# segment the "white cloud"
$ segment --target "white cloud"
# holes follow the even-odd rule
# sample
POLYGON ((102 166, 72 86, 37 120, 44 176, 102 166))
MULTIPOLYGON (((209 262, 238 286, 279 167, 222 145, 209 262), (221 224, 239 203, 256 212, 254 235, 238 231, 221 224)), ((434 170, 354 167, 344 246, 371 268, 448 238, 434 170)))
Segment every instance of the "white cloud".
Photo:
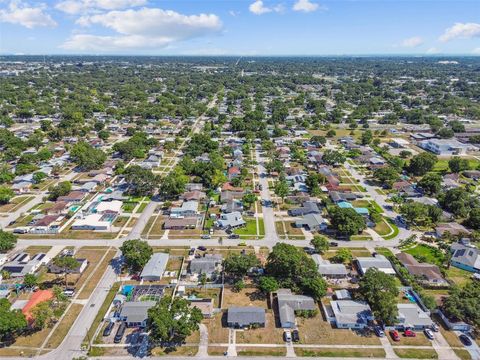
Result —
POLYGON ((261 15, 267 13, 274 12, 281 13, 285 11, 285 7, 281 4, 278 4, 272 7, 266 7, 262 0, 257 0, 249 5, 249 11, 256 15, 261 15))
POLYGON ((45 12, 46 6, 45 4, 39 4, 36 6, 30 5, 19 0, 12 0, 6 9, 0 9, 0 22, 5 22, 20 25, 30 29, 37 27, 53 27, 57 25, 50 15, 45 12))
POLYGON ((316 3, 312 2, 309 0, 298 0, 294 3, 293 8, 294 11, 307 12, 311 12, 316 11, 319 7, 320 6, 316 3))
POLYGON ((437 54, 441 51, 439 49, 435 47, 430 47, 432 48, 427 49, 426 53, 429 54, 437 54))
POLYGON ((254 13, 255 15, 259 15, 267 13, 272 12, 272 9, 268 7, 265 6, 262 0, 256 0, 256 1, 251 4, 250 4, 249 8, 250 12, 254 13))
POLYGON ((176 42, 216 33, 222 29, 222 23, 218 16, 212 14, 184 15, 174 11, 155 8, 144 8, 137 10, 111 11, 106 13, 93 15, 85 15, 78 19, 77 23, 83 26, 99 25, 116 32, 116 35, 102 36, 80 33, 72 35, 61 47, 70 50, 108 52, 128 52, 129 50, 152 49, 166 46, 176 42))
POLYGON ((439 41, 446 42, 458 38, 465 38, 480 37, 480 24, 476 23, 456 23, 451 27, 446 29, 443 35, 440 36, 439 41))
POLYGON ((473 49, 472 53, 475 54, 479 54, 480 56, 480 47, 473 49))
POLYGON ((402 41, 401 46, 403 47, 412 48, 417 47, 423 44, 423 42, 424 42, 422 38, 418 36, 413 36, 415 37, 408 38, 402 41))
POLYGON ((230 13, 228 14, 234 17, 238 17, 236 16, 240 15, 240 12, 234 11, 235 10, 231 10, 227 13, 230 13))
POLYGON ((147 3, 147 0, 65 0, 58 3, 55 7, 59 10, 64 12, 68 14, 72 14, 87 13, 91 11, 106 10, 115 10, 122 9, 144 5, 147 3))

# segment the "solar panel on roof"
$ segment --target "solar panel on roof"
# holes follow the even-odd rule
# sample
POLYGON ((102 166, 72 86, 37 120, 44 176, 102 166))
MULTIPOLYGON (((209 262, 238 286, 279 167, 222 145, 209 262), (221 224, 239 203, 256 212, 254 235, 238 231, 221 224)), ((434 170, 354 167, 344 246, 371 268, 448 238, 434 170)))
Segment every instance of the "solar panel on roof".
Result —
POLYGON ((46 254, 40 254, 37 259, 38 260, 40 261, 41 260, 45 257, 46 254))
POLYGON ((454 257, 459 257, 464 255, 465 253, 465 249, 460 249, 456 251, 454 255, 454 257))

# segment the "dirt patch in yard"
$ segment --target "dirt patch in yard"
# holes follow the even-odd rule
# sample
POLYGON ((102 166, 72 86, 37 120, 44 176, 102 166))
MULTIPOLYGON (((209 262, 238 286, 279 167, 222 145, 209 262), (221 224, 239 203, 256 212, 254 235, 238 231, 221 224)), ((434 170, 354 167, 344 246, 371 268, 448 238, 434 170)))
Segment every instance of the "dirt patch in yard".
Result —
POLYGON ((379 345, 380 343, 379 339, 374 334, 366 335, 362 335, 347 329, 337 329, 332 327, 331 324, 324 320, 321 313, 318 313, 315 317, 306 319, 297 317, 297 321, 300 335, 300 342, 304 344, 339 344, 362 345, 379 345))
POLYGON ((245 288, 239 292, 235 292, 231 289, 227 288, 224 289, 223 308, 228 308, 232 306, 256 306, 260 307, 267 308, 267 299, 260 293, 258 289, 251 287, 253 288, 245 288))
POLYGON ((229 330, 226 326, 226 319, 227 313, 223 311, 222 313, 216 314, 213 318, 209 319, 205 319, 203 322, 208 328, 209 339, 209 343, 215 344, 224 343, 228 343, 229 330))
POLYGON ((268 311, 266 315, 266 326, 263 328, 251 329, 243 331, 236 331, 236 343, 250 343, 273 344, 283 344, 283 329, 276 327, 275 317, 272 311, 268 311))

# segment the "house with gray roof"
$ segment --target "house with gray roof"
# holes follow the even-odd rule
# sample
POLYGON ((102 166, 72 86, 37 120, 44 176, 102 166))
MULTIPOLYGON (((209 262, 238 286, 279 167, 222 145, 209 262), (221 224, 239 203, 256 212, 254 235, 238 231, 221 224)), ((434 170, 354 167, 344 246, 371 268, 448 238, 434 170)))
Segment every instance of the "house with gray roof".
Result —
POLYGON ((280 322, 282 328, 294 328, 296 323, 295 318, 295 313, 298 311, 313 311, 317 309, 315 302, 311 297, 303 295, 297 295, 292 293, 290 289, 279 289, 277 292, 277 297, 278 307, 280 322))
POLYGON ((398 321, 395 325, 396 328, 401 329, 409 328, 417 330, 423 330, 427 328, 431 328, 433 322, 429 314, 425 312, 415 303, 403 303, 397 304, 398 314, 397 319, 398 321))
POLYGON ((295 227, 304 228, 311 231, 316 231, 325 230, 328 226, 324 218, 319 214, 307 214, 302 217, 302 219, 295 221, 295 227))
POLYGON ((204 256, 199 258, 195 258, 191 260, 189 269, 191 274, 205 274, 209 277, 221 270, 221 264, 223 260, 223 256, 220 254, 205 254, 204 256))
POLYGON ((333 313, 334 322, 337 328, 358 329, 362 329, 366 327, 369 321, 373 321, 374 317, 370 307, 366 302, 353 300, 338 300, 330 302, 330 307, 333 313))
POLYGON ((198 209, 199 205, 198 201, 184 201, 180 207, 172 207, 170 211, 170 215, 172 218, 189 217, 193 217, 197 215, 198 213, 198 209))
POLYGON ((321 275, 327 278, 346 278, 349 273, 345 265, 341 264, 332 263, 328 260, 323 259, 320 254, 312 254, 312 258, 317 265, 318 271, 321 275))
POLYGON ((149 281, 159 281, 162 277, 167 265, 169 258, 169 254, 165 253, 154 253, 144 267, 142 271, 140 276, 142 280, 149 281))
POLYGON ((459 242, 454 244, 451 246, 452 256, 451 261, 451 265, 464 270, 471 272, 480 274, 480 253, 479 249, 468 243, 463 243, 459 242))
POLYGON ((140 327, 145 328, 148 317, 148 310, 153 307, 157 303, 154 301, 134 301, 132 302, 125 302, 122 307, 120 313, 120 319, 126 323, 127 327, 140 327))
POLYGON ((265 309, 260 307, 246 306, 248 307, 229 307, 227 315, 227 323, 228 327, 235 328, 245 328, 257 326, 260 327, 264 327, 266 322, 265 309))
POLYGON ((303 203, 302 207, 292 209, 288 210, 288 214, 291 216, 303 216, 309 214, 319 214, 322 212, 319 208, 317 203, 313 201, 307 201, 303 203))

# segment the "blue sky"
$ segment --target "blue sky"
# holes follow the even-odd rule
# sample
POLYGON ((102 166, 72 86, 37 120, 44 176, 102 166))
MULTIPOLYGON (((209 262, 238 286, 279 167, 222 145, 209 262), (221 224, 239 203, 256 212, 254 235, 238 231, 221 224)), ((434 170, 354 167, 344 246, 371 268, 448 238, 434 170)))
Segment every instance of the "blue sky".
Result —
POLYGON ((339 55, 362 54, 457 54, 480 55, 480 6, 478 0, 465 1, 445 0, 418 1, 316 0, 44 0, 0 0, 0 54, 117 54, 192 55, 339 55))

